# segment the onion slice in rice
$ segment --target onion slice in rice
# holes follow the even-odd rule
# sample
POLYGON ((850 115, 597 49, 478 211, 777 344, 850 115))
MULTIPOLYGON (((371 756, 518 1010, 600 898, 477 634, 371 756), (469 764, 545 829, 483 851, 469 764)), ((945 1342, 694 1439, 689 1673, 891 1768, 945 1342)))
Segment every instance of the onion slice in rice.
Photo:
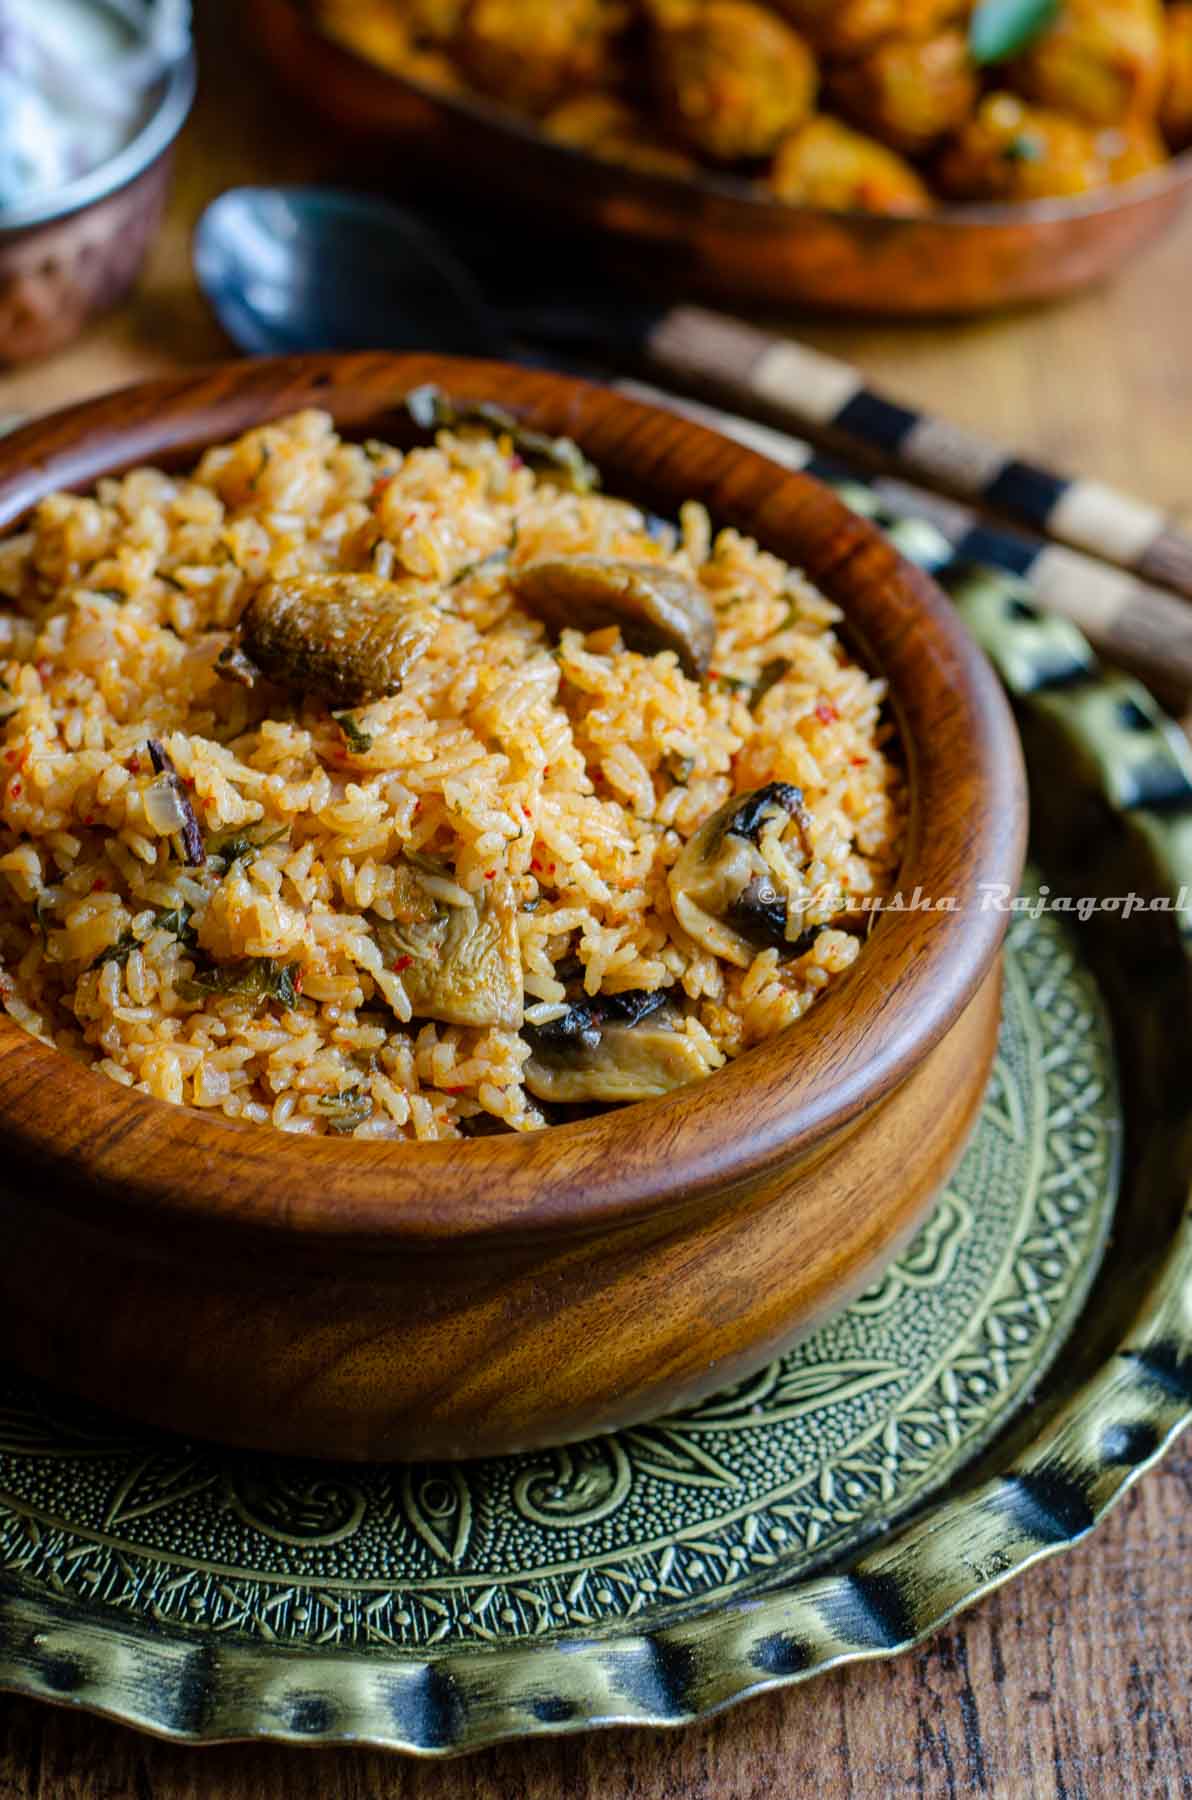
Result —
POLYGON ((192 868, 202 866, 206 859, 202 836, 193 808, 170 756, 158 740, 150 739, 146 744, 152 765, 161 779, 151 785, 145 794, 146 814, 154 829, 162 835, 179 835, 182 840, 185 863, 192 868), (173 823, 159 824, 158 819, 177 821, 173 823))

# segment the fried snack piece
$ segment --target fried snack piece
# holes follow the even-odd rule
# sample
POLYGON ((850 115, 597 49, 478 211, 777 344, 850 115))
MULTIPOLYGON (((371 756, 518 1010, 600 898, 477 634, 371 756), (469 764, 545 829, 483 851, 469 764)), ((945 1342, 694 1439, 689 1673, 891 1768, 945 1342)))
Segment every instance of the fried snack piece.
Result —
POLYGON ((449 44, 461 26, 469 0, 392 0, 403 18, 413 39, 440 45, 449 44))
POLYGON ((626 10, 614 0, 471 0, 456 40, 456 55, 465 74, 476 88, 523 112, 542 113, 579 91, 609 86, 615 78, 615 40, 627 21, 626 10))
POLYGON ((1174 151, 1192 145, 1192 4, 1178 3, 1168 7, 1166 13, 1166 80, 1161 102, 1160 121, 1166 140, 1174 151))
POLYGON ((1131 116, 1154 114, 1160 101, 1165 57, 1163 8, 1159 0, 1066 0, 1054 24, 1036 38, 1009 70, 1009 85, 1039 105, 1069 114, 1095 126, 1117 124, 1131 116))
POLYGON ((321 30, 336 41, 385 69, 396 70, 403 66, 411 51, 409 32, 393 0, 318 0, 316 15, 321 30))
POLYGON ((1111 182, 1119 184, 1151 171, 1167 161, 1166 146, 1156 127, 1147 119, 1137 118, 1106 129, 1098 134, 1098 146, 1107 161, 1111 182))
POLYGON ((1109 165, 1097 133, 1091 127, 1063 115, 1030 106, 1011 93, 996 92, 987 96, 935 166, 940 190, 957 200, 1023 202, 1045 197, 1080 194, 1107 184, 1110 178, 1109 165))
POLYGON ((828 95, 841 111, 860 127, 895 148, 913 155, 927 151, 942 137, 962 127, 977 100, 978 84, 964 34, 951 28, 922 40, 888 39, 861 57, 839 66, 828 79, 828 95))
POLYGON ((653 172, 687 176, 696 172, 695 160, 656 133, 647 118, 614 93, 596 92, 575 97, 550 112, 542 122, 544 130, 557 140, 604 159, 653 172))
POLYGON ((408 8, 396 0, 320 0, 318 11, 319 25, 329 36, 381 68, 422 85, 448 93, 462 86, 457 71, 444 52, 416 41, 406 16, 408 8))
POLYGON ((637 11, 641 18, 651 30, 671 27, 686 22, 703 8, 706 0, 637 0, 637 11))
POLYGON ((967 0, 775 0, 776 8, 806 37, 817 51, 828 57, 851 57, 868 50, 887 38, 915 39, 931 35, 967 10, 967 0))
POLYGON ((919 174, 897 153, 828 116, 817 114, 786 138, 779 148, 770 172, 769 185, 779 198, 795 203, 834 210, 894 214, 913 214, 929 210, 934 202, 919 174))
POLYGON ((816 88, 816 66, 806 43, 776 15, 749 0, 712 0, 684 21, 658 31, 654 39, 655 76, 663 107, 670 124, 685 144, 715 161, 726 163, 769 155, 783 135, 810 113, 816 88))

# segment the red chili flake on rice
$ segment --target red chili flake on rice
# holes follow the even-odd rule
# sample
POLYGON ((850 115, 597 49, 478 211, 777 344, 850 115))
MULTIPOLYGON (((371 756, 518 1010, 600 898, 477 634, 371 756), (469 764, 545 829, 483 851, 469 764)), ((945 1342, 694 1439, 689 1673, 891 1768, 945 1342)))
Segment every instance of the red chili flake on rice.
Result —
POLYGON ((820 723, 826 726, 838 721, 840 715, 835 707, 826 702, 820 702, 815 708, 815 716, 820 723))

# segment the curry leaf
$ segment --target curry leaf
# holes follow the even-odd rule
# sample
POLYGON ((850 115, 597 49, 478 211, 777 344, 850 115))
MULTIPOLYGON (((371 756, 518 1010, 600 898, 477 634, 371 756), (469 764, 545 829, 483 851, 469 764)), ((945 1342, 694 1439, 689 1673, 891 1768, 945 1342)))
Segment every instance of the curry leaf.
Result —
POLYGON ((979 65, 989 65, 1009 59, 1025 48, 1054 21, 1059 11, 1059 0, 980 0, 971 17, 969 32, 969 48, 973 61, 979 65))
POLYGON ((600 471, 587 459, 574 441, 565 437, 555 437, 522 425, 515 416, 499 406, 486 402, 457 404, 451 397, 432 384, 427 384, 406 394, 406 408, 414 423, 425 430, 475 425, 510 438, 514 449, 530 467, 553 474, 574 491, 586 494, 600 486, 600 471))
POLYGON ((289 827, 283 825, 273 832, 263 836, 250 836, 247 831, 234 832, 211 842, 208 846, 208 854, 212 859, 222 862, 225 875, 237 861, 247 859, 251 861, 261 851, 287 838, 289 834, 289 827))
POLYGON ((362 729, 350 712, 332 712, 332 717, 339 728, 350 750, 355 754, 365 754, 373 745, 373 736, 362 729))
POLYGON ((339 1093, 320 1097, 317 1103, 320 1110, 328 1115, 327 1121, 328 1131, 338 1135, 348 1135, 371 1116, 373 1109, 372 1099, 358 1084, 339 1093))
POLYGON ((99 953, 88 967, 88 972, 96 970, 110 962, 115 962, 122 966, 126 964, 133 950, 139 948, 139 940, 130 932, 125 932, 117 942, 99 953))
POLYGON ((272 958, 256 957, 224 965, 214 964, 204 969, 197 969, 193 978, 176 982, 177 993, 186 1001, 202 1000, 210 996, 233 996, 258 1002, 275 998, 288 1009, 296 1008, 298 1001, 300 964, 281 965, 272 958))
POLYGON ((197 935, 190 923, 191 915, 191 908, 185 905, 173 909, 157 911, 154 923, 157 928, 166 930, 187 948, 194 948, 197 943, 197 935))

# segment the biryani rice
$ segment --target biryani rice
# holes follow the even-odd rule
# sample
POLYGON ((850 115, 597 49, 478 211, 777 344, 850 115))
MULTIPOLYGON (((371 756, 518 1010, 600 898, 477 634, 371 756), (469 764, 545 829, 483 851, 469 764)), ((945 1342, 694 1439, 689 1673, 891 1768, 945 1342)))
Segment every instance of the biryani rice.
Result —
POLYGON ((670 529, 621 499, 572 492, 525 466, 508 437, 460 429, 412 451, 340 440, 329 417, 310 410, 208 451, 188 477, 144 469, 100 482, 93 496, 51 495, 20 533, 0 543, 0 710, 4 714, 0 818, 0 989, 7 1012, 29 1032, 118 1081, 158 1098, 296 1132, 430 1140, 454 1136, 488 1117, 520 1131, 548 1122, 522 1079, 530 1048, 519 1031, 420 1021, 378 942, 411 855, 433 857, 445 903, 499 889, 516 905, 528 1023, 547 1024, 568 1004, 558 965, 578 958, 587 995, 666 988, 682 1005, 681 1025, 704 1072, 795 1022, 861 951, 859 930, 828 928, 798 957, 765 948, 740 969, 688 939, 673 918, 666 878, 688 837, 731 796, 776 781, 801 788, 809 817, 810 861, 797 877, 824 900, 821 919, 890 885, 899 857, 904 797, 878 682, 848 658, 835 631, 839 612, 800 575, 690 502, 670 529), (354 708, 347 727, 314 701, 222 679, 215 662, 263 580, 336 570, 419 577, 441 585, 439 635, 393 696, 354 708), (534 560, 583 553, 665 562, 696 577, 717 611, 716 657, 703 683, 685 677, 672 650, 649 656, 625 649, 614 628, 552 640, 511 595, 510 573, 534 560), (170 757, 208 845, 206 865, 189 869, 155 798, 149 738, 170 757), (293 978, 292 1002, 196 989, 196 974, 254 958, 293 978))

